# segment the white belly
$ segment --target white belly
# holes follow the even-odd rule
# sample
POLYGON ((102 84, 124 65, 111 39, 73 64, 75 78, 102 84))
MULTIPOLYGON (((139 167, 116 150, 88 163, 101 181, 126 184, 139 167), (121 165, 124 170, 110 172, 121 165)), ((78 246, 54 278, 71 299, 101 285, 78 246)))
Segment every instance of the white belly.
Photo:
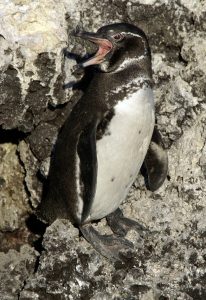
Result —
POLYGON ((98 167, 97 184, 95 198, 92 205, 89 220, 94 220, 102 218, 117 209, 121 203, 126 197, 129 189, 136 177, 144 160, 151 138, 154 126, 154 103, 152 90, 149 88, 144 88, 133 94, 129 98, 119 102, 117 104, 114 108, 115 114, 110 123, 108 130, 111 135, 105 135, 101 140, 97 141, 97 153, 98 167))

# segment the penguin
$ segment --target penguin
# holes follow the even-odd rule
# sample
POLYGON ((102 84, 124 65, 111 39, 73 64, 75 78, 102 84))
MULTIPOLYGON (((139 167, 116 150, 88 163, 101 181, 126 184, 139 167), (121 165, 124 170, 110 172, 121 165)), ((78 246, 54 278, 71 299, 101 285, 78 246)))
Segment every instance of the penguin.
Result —
POLYGON ((147 184, 150 190, 154 191, 160 187, 164 181, 167 174, 168 163, 166 151, 160 134, 155 126, 155 113, 152 83, 151 53, 147 37, 141 29, 131 24, 123 23, 116 23, 101 27, 94 33, 78 29, 72 35, 91 42, 97 45, 98 49, 95 54, 76 66, 76 71, 93 65, 93 76, 82 98, 78 101, 59 133, 51 162, 46 191, 38 208, 38 214, 42 220, 51 223, 58 218, 69 219, 73 224, 77 225, 85 238, 105 257, 119 259, 122 249, 132 247, 131 243, 125 237, 129 228, 134 228, 139 231, 145 229, 138 222, 125 218, 119 209, 120 204, 126 199, 129 190, 144 163, 147 175, 147 184), (92 222, 99 220, 106 217, 114 234, 108 236, 102 235, 92 226, 92 222))

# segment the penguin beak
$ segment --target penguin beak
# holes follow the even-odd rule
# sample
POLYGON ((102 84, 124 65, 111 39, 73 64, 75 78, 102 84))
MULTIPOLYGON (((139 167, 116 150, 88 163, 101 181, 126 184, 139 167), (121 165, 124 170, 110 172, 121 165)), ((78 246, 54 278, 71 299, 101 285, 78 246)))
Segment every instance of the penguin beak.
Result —
POLYGON ((86 40, 88 40, 99 46, 99 48, 95 55, 90 58, 84 62, 77 65, 78 68, 84 67, 82 68, 92 65, 101 64, 104 60, 106 55, 113 49, 113 45, 112 42, 96 33, 87 32, 85 31, 81 31, 77 28, 75 32, 72 33, 74 36, 82 38, 86 40))

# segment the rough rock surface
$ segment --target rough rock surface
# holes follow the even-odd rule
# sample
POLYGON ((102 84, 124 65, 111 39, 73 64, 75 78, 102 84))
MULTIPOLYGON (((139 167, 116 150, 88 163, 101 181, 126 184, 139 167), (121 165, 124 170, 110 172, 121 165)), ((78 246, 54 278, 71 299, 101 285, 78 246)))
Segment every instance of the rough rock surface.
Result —
MULTIPOLYGON (((16 0, 10 1, 0 0, 0 162, 0 259, 0 292, 2 299, 119 299, 164 300, 168 299, 189 300, 206 300, 206 252, 205 248, 206 226, 206 184, 206 89, 205 85, 206 71, 206 33, 206 2, 199 0, 135 0, 125 1, 61 0, 57 2, 53 0, 16 0), (169 160, 169 171, 167 180, 157 192, 153 193, 146 190, 142 176, 138 177, 122 207, 126 216, 137 220, 150 230, 142 239, 133 232, 127 237, 136 244, 133 253, 122 253, 122 262, 109 262, 98 254, 79 234, 78 230, 66 220, 58 220, 48 228, 43 238, 43 244, 36 234, 44 232, 35 221, 25 222, 26 217, 38 205, 49 164, 49 159, 58 131, 72 107, 83 92, 71 88, 78 79, 71 74, 72 67, 87 51, 94 51, 86 42, 76 40, 67 34, 80 23, 89 30, 96 30, 99 26, 117 21, 124 21, 134 23, 143 29, 149 38, 153 60, 154 82, 157 122, 168 150, 169 160)), ((102 220, 97 226, 101 232, 107 232, 106 221, 102 220)))
POLYGON ((38 253, 31 247, 25 243, 18 251, 11 249, 6 253, 0 252, 0 282, 1 300, 9 300, 18 299, 20 293, 23 288, 28 277, 33 271, 35 267, 35 262, 37 258, 38 253))
POLYGON ((0 182, 0 193, 1 197, 0 204, 0 231, 12 231, 18 229, 22 224, 23 220, 29 211, 28 198, 23 185, 24 177, 24 171, 16 154, 17 150, 17 145, 10 143, 0 144, 0 175, 1 173, 0 182))

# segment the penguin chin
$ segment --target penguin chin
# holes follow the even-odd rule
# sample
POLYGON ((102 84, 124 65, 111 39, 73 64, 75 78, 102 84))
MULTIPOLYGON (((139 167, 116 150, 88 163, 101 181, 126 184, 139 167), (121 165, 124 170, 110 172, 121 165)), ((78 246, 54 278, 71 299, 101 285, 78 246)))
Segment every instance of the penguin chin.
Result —
POLYGON ((100 65, 99 63, 99 69, 103 72, 108 72, 109 65, 109 61, 108 60, 104 60, 100 65))

